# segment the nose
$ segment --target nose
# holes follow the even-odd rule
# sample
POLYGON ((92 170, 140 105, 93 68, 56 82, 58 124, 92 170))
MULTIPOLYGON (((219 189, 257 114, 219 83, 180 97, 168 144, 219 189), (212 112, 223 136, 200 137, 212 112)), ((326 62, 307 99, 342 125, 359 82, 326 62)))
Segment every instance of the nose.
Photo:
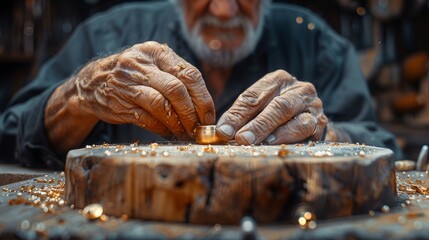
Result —
POLYGON ((210 3, 209 10, 212 15, 222 20, 227 20, 232 18, 236 15, 238 11, 238 7, 237 0, 212 0, 210 3))

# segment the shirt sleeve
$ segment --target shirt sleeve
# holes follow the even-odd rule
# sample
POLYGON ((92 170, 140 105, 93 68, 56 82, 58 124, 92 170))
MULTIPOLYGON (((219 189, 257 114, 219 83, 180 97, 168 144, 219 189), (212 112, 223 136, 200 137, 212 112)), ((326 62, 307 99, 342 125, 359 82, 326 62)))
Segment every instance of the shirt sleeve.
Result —
MULTIPOLYGON (((44 110, 48 100, 54 90, 91 60, 115 53, 128 46, 147 40, 155 33, 162 34, 166 28, 160 27, 161 31, 157 31, 159 25, 153 24, 145 24, 155 22, 167 24, 166 17, 170 16, 173 9, 165 10, 169 3, 160 1, 156 3, 131 3, 117 6, 102 13, 96 14, 78 26, 67 42, 59 52, 43 65, 36 78, 17 93, 0 117, 0 162, 18 162, 30 167, 41 166, 59 169, 64 168, 65 156, 58 156, 51 148, 44 126, 44 110)), ((111 124, 99 122, 81 145, 94 144, 111 141, 115 133, 111 124)), ((168 39, 166 34, 159 39, 168 39)))
POLYGON ((98 55, 103 49, 97 49, 95 42, 104 40, 109 41, 115 41, 106 39, 107 34, 103 35, 99 27, 95 28, 93 23, 88 22, 78 27, 61 51, 43 65, 38 75, 27 85, 16 94, 0 117, 0 162, 13 162, 32 167, 47 167, 55 169, 63 169, 65 156, 60 156, 53 152, 46 134, 44 124, 44 110, 48 100, 51 95, 56 88, 89 61, 98 55))

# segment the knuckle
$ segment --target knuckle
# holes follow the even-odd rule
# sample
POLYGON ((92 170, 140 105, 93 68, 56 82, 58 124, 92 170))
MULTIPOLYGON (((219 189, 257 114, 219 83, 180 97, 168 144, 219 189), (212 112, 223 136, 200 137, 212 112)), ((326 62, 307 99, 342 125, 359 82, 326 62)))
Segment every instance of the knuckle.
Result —
POLYGON ((149 50, 156 49, 160 48, 161 44, 155 41, 146 41, 146 42, 134 45, 136 48, 144 50, 149 50))
POLYGON ((128 52, 125 52, 121 54, 117 57, 117 64, 121 66, 125 63, 129 61, 129 56, 128 52))
POLYGON ((320 114, 322 115, 318 117, 319 121, 318 119, 319 126, 320 125, 324 127, 328 124, 328 119, 326 115, 324 114, 320 114))
POLYGON ((137 47, 139 50, 148 54, 155 57, 163 57, 168 54, 165 53, 171 52, 170 51, 171 49, 165 44, 161 44, 155 41, 148 41, 141 44, 137 45, 137 47))
POLYGON ((293 109, 293 102, 289 97, 285 96, 276 96, 271 103, 271 108, 273 112, 277 114, 277 117, 282 116, 291 116, 294 114, 293 109))
POLYGON ((165 88, 166 89, 165 93, 167 96, 171 95, 180 96, 184 96, 187 94, 187 90, 183 83, 180 81, 175 79, 173 80, 167 81, 165 88))
POLYGON ((314 99, 313 104, 314 107, 319 109, 323 108, 323 104, 322 100, 318 97, 314 99))
POLYGON ((116 68, 122 68, 127 69, 132 68, 136 68, 137 63, 138 64, 135 60, 133 55, 131 53, 127 52, 122 54, 121 54, 117 57, 116 68))
POLYGON ((241 94, 240 95, 237 102, 240 106, 241 107, 246 109, 259 106, 261 103, 262 99, 259 98, 260 94, 259 92, 253 90, 249 90, 241 94))
POLYGON ((202 75, 198 69, 196 67, 192 66, 188 66, 188 67, 184 69, 181 73, 184 78, 188 81, 193 82, 197 82, 201 80, 202 80, 202 75))
POLYGON ((276 124, 273 118, 270 117, 266 115, 261 115, 257 118, 253 120, 251 124, 251 128, 253 128, 253 131, 260 134, 269 134, 274 129, 276 124))
POLYGON ((161 95, 157 94, 157 95, 150 97, 150 106, 152 106, 152 109, 156 111, 164 110, 168 104, 168 103, 165 98, 161 95))
POLYGON ((280 69, 273 72, 273 77, 278 80, 283 79, 287 79, 291 77, 291 75, 286 71, 282 69, 280 69))
POLYGON ((307 126, 312 125, 314 124, 314 120, 312 115, 308 113, 303 113, 299 119, 302 125, 303 125, 307 126))
POLYGON ((242 111, 234 109, 230 109, 224 116, 224 122, 234 125, 239 124, 242 122, 245 117, 245 115, 246 113, 242 111))
POLYGON ((315 87, 312 83, 308 82, 301 82, 302 87, 305 89, 305 92, 313 95, 316 94, 316 89, 315 87))
POLYGON ((112 70, 112 71, 109 75, 112 80, 121 79, 132 79, 131 73, 130 71, 126 71, 123 67, 119 67, 112 70))

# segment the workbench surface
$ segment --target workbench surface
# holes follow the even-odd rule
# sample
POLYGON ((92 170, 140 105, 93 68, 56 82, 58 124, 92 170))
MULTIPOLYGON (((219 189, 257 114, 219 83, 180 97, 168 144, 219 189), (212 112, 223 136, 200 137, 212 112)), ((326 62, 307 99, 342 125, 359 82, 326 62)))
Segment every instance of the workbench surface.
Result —
POLYGON ((0 239, 18 238, 23 239, 55 238, 62 239, 106 239, 168 239, 172 238, 189 239, 251 239, 255 236, 262 239, 342 239, 346 238, 359 239, 429 239, 429 178, 427 172, 410 171, 406 172, 397 172, 396 177, 398 191, 397 206, 383 208, 378 211, 371 211, 367 214, 338 219, 318 220, 310 227, 297 224, 282 223, 258 225, 249 233, 245 226, 215 225, 195 225, 179 223, 157 222, 151 222, 129 219, 125 216, 120 217, 104 216, 96 220, 89 220, 81 214, 81 209, 74 208, 61 200, 63 196, 64 173, 45 172, 41 171, 29 174, 30 179, 6 185, 0 186, 0 239), (53 200, 47 200, 49 195, 53 200))

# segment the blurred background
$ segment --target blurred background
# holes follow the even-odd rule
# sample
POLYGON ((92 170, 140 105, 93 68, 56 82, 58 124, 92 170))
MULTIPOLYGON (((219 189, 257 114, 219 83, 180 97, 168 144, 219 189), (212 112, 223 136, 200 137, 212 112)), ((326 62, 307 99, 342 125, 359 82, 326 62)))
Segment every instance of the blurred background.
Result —
MULTIPOLYGON (((395 133, 407 159, 416 160, 422 145, 429 145, 429 0, 274 0, 274 2, 287 2, 307 7, 320 15, 340 34, 347 38, 354 44, 360 55, 361 67, 370 87, 381 125, 395 133)), ((0 112, 3 111, 8 101, 18 89, 30 81, 37 73, 40 67, 45 61, 59 50, 78 24, 93 14, 105 10, 114 5, 131 1, 119 0, 1 0, 0 6, 0 112)))

